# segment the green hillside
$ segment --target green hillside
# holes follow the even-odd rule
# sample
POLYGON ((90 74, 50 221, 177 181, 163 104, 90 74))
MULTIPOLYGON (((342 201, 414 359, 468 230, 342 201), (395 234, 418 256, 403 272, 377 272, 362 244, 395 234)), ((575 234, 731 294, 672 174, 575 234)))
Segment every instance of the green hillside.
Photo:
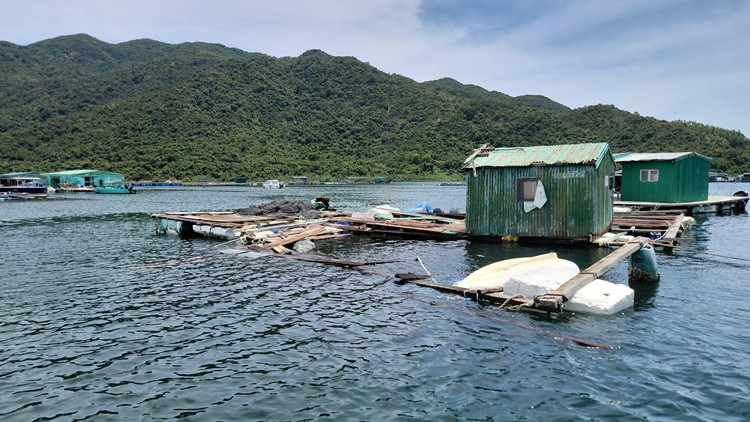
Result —
POLYGON ((433 180, 460 177, 463 159, 480 143, 505 146, 606 141, 617 151, 674 151, 693 150, 714 158, 713 169, 737 174, 750 159, 750 142, 741 133, 688 122, 665 122, 601 105, 571 110, 547 98, 535 95, 515 97, 448 79, 419 83, 401 76, 384 73, 352 57, 335 57, 314 49, 294 58, 277 58, 204 43, 171 45, 145 39, 112 45, 82 34, 48 40, 25 47, 0 43, 0 171, 50 171, 75 168, 97 168, 120 172, 133 179, 230 180, 241 175, 256 180, 298 175, 331 180, 349 176, 386 176, 394 180, 433 180))

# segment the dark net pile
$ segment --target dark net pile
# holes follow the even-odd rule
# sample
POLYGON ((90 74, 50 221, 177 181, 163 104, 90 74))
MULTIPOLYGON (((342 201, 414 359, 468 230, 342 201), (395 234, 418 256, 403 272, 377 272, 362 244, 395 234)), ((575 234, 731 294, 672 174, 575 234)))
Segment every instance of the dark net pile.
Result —
POLYGON ((277 217, 300 216, 306 219, 313 219, 323 217, 323 213, 315 209, 313 205, 309 202, 293 199, 284 199, 237 210, 237 214, 252 216, 268 216, 277 217))

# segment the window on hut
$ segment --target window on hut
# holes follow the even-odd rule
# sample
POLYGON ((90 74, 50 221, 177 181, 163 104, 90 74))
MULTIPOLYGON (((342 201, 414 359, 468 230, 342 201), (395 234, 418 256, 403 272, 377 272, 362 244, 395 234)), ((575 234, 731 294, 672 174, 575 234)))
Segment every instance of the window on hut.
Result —
POLYGON ((643 169, 640 173, 640 181, 643 182, 658 182, 659 178, 659 170, 651 169, 643 169))
POLYGON ((526 178, 522 179, 517 179, 517 202, 528 201, 534 201, 535 196, 538 182, 539 179, 535 178, 526 178))

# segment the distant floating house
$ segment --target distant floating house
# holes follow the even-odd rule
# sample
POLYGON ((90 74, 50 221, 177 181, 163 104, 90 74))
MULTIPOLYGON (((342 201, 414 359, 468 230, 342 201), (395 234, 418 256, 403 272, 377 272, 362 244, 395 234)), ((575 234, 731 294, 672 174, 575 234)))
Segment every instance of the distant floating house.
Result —
POLYGON ((611 228, 613 207, 612 187, 615 169, 615 163, 607 143, 583 144, 490 149, 484 146, 473 153, 464 163, 467 176, 466 229, 474 235, 483 236, 495 236, 512 235, 522 237, 568 239, 587 239, 592 235, 599 235, 611 228))
POLYGON ((616 162, 622 166, 621 200, 646 202, 673 203, 704 201, 708 199, 709 168, 712 159, 693 152, 677 152, 675 153, 622 153, 615 156, 616 162))
POLYGON ((71 170, 59 172, 42 174, 47 178, 49 185, 55 188, 69 186, 70 187, 98 187, 109 186, 116 183, 124 183, 125 179, 123 174, 98 170, 79 169, 81 170, 71 170))

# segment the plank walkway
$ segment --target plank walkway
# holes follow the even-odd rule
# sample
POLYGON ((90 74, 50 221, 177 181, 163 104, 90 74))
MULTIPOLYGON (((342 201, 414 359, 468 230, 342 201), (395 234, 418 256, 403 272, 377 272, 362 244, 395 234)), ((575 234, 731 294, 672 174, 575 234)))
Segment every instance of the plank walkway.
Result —
POLYGON ((642 201, 614 201, 614 206, 619 206, 634 207, 640 209, 671 210, 681 210, 685 211, 687 215, 691 214, 693 209, 698 208, 716 206, 716 212, 725 206, 732 208, 744 209, 748 199, 747 197, 723 196, 709 196, 707 200, 701 201, 670 203, 642 201))

